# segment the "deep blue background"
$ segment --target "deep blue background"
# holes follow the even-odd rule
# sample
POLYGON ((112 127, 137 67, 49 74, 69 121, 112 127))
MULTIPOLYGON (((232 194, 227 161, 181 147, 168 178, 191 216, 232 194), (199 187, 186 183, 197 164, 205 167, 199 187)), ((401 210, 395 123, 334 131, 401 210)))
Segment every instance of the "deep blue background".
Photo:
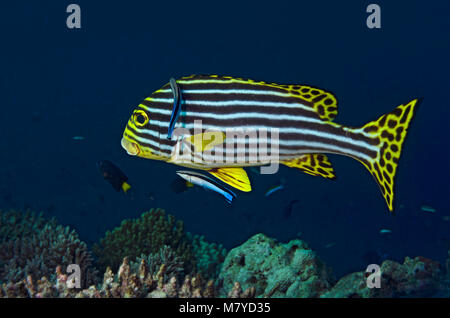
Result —
POLYGON ((82 9, 82 30, 66 29, 66 8, 70 1, 42 1, 1 4, 0 15, 1 46, 0 51, 1 132, 0 147, 0 208, 32 209, 56 217, 61 223, 74 226, 87 243, 94 242, 126 218, 136 217, 151 207, 161 207, 185 222, 187 230, 232 248, 259 231, 283 241, 298 237, 307 241, 334 270, 338 276, 350 271, 361 270, 365 264, 361 256, 369 250, 375 250, 396 260, 421 255, 443 262, 448 247, 443 239, 450 237, 450 222, 444 220, 449 211, 449 144, 448 140, 450 51, 450 1, 375 1, 382 7, 382 30, 370 30, 365 26, 367 1, 227 1, 143 2, 76 1, 82 9), (220 196, 197 189, 177 195, 168 189, 178 167, 164 163, 129 157, 120 145, 122 132, 132 110, 140 101, 173 78, 194 73, 230 75, 282 83, 306 83, 333 91, 338 96, 340 108, 336 122, 359 127, 415 97, 426 97, 409 132, 396 179, 396 215, 389 214, 375 181, 361 164, 347 157, 330 156, 338 176, 335 182, 312 177, 283 166, 277 175, 262 176, 249 172, 255 190, 249 194, 241 193, 231 208, 220 196), (101 177, 94 162, 101 159, 112 160, 124 170, 138 193, 134 199, 116 192, 101 177), (282 210, 292 199, 299 199, 290 219, 283 218, 282 210), (287 188, 269 197, 263 195, 269 187, 279 184, 283 179, 287 188), (438 212, 427 213, 420 210, 421 205, 432 205, 438 212), (393 231, 388 237, 378 234, 382 227, 393 231), (74 141, 73 136, 83 136, 86 140, 74 141))

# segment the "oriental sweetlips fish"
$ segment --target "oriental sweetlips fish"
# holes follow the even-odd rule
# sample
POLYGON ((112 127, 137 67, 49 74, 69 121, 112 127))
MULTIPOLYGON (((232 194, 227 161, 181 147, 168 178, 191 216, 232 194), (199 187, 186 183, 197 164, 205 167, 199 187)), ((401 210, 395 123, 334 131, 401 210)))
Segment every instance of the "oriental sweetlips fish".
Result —
POLYGON ((357 128, 346 127, 333 122, 337 114, 337 99, 331 92, 307 85, 293 84, 284 85, 218 75, 194 75, 171 81, 143 101, 134 111, 126 126, 121 143, 123 148, 131 155, 173 163, 178 165, 207 171, 228 185, 245 192, 251 191, 250 182, 243 166, 264 166, 276 162, 302 171, 310 175, 333 179, 335 175, 333 168, 325 153, 338 154, 351 157, 362 163, 372 174, 379 186, 389 209, 393 211, 394 189, 394 179, 407 130, 420 102, 418 98, 401 105, 377 119, 357 128), (271 146, 271 153, 255 153, 254 144, 271 146), (266 135, 270 129, 271 136, 266 135))

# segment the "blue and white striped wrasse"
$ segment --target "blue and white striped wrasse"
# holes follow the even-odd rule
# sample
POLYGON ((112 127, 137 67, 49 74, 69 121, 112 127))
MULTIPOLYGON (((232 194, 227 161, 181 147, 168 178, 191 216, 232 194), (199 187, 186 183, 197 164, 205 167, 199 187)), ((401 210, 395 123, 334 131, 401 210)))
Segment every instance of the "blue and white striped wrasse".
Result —
POLYGON ((204 188, 208 190, 214 191, 224 196, 227 202, 231 204, 233 199, 236 198, 236 194, 227 188, 221 185, 217 182, 212 179, 197 172, 193 171, 177 171, 176 173, 182 178, 187 181, 193 184, 204 188))
POLYGON ((225 183, 242 191, 251 191, 250 182, 243 166, 264 166, 275 162, 298 169, 311 175, 334 179, 335 174, 331 164, 325 153, 345 155, 358 160, 369 170, 377 182, 386 201, 389 210, 393 211, 394 189, 394 179, 407 130, 419 103, 419 99, 415 99, 396 108, 391 112, 361 127, 353 128, 332 122, 337 114, 337 99, 331 92, 308 85, 296 84, 285 85, 217 75, 192 75, 175 80, 180 92, 180 114, 175 124, 172 138, 168 139, 168 128, 174 105, 174 94, 169 82, 144 100, 133 112, 125 128, 121 144, 128 154, 150 159, 160 160, 191 168, 206 170, 225 183))

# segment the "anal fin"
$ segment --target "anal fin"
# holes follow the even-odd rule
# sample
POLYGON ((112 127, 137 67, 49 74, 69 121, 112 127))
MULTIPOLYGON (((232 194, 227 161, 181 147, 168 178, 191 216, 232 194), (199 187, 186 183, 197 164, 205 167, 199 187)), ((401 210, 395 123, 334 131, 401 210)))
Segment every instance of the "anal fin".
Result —
POLYGON ((223 182, 241 191, 248 192, 252 191, 250 181, 245 170, 242 168, 216 168, 207 171, 223 182))
POLYGON ((322 154, 306 154, 294 159, 286 161, 281 161, 281 163, 289 167, 296 168, 308 174, 315 176, 321 176, 325 178, 332 179, 336 178, 333 168, 329 160, 326 155, 322 154))

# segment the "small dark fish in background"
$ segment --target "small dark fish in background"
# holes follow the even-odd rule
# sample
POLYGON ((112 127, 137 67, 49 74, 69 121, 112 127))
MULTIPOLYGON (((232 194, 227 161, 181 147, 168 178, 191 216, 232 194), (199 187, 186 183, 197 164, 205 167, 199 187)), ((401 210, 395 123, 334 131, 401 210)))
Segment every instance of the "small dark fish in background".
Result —
POLYGON ((367 264, 380 264, 381 262, 381 257, 378 252, 377 252, 373 250, 370 250, 368 251, 362 255, 362 260, 367 264))
POLYGON ((3 200, 7 203, 11 204, 13 201, 13 197, 11 193, 9 192, 3 191, 5 192, 1 191, 3 192, 2 197, 3 200))
POLYGON ((121 190, 123 190, 125 194, 131 187, 127 182, 128 178, 118 167, 108 160, 97 161, 97 166, 103 177, 107 181, 112 185, 114 189, 118 192, 121 190))
POLYGON ((387 254, 381 254, 378 252, 374 250, 370 250, 368 251, 362 255, 362 259, 366 265, 372 264, 376 264, 381 265, 382 262, 386 260, 389 255, 387 254))
POLYGON ((171 190, 175 193, 177 194, 185 192, 188 188, 193 187, 192 183, 189 182, 183 179, 177 177, 170 185, 171 190))
POLYGON ((46 211, 51 214, 55 212, 56 208, 56 206, 52 204, 50 205, 46 208, 46 211))
POLYGON ((101 204, 105 204, 105 199, 103 195, 102 194, 98 194, 97 196, 98 200, 101 204))
POLYGON ((444 248, 448 251, 450 251, 450 238, 446 237, 442 237, 441 239, 440 237, 440 245, 446 247, 444 248))
POLYGON ((292 213, 293 206, 298 203, 299 203, 299 200, 293 200, 284 208, 283 212, 283 216, 286 218, 287 218, 291 217, 292 213))
POLYGON ((267 197, 271 195, 276 192, 281 190, 284 189, 284 185, 282 184, 275 186, 269 189, 265 194, 266 198, 267 197))

